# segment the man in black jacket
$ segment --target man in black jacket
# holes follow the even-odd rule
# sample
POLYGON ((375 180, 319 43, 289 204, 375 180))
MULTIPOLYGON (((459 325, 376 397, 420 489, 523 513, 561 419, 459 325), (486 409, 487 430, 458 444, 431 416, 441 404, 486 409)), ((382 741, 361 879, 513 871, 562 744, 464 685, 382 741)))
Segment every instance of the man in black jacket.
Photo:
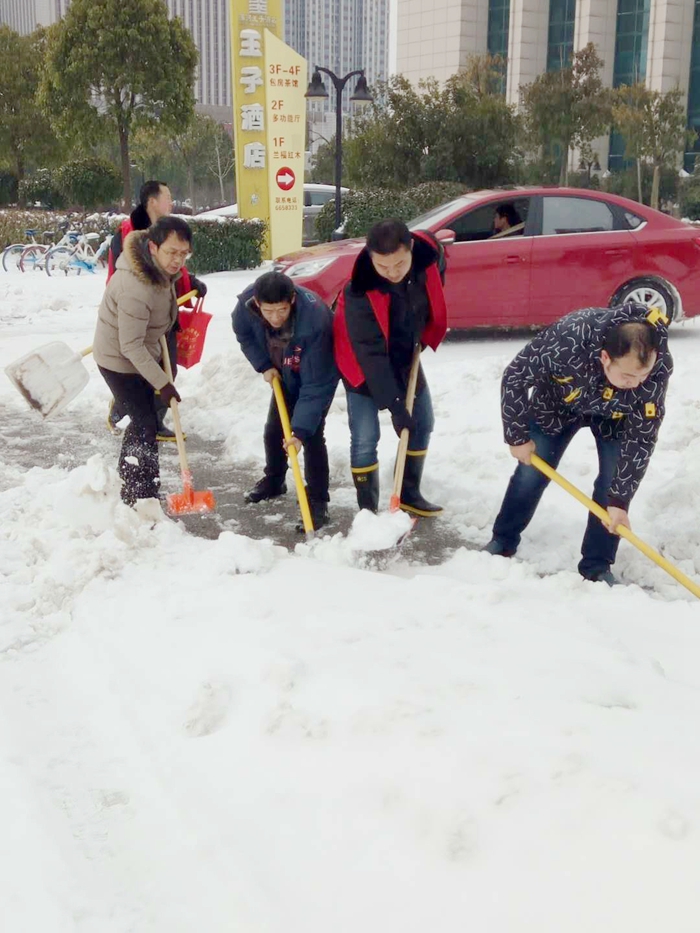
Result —
MULTIPOLYGON (((172 195, 166 183, 158 180, 149 180, 140 188, 139 203, 128 219, 124 220, 112 238, 108 253, 108 271, 107 282, 109 282, 116 269, 117 261, 122 252, 126 237, 134 230, 140 231, 148 229, 162 217, 171 215, 173 206, 172 195)), ((207 291, 207 287, 202 281, 190 275, 184 267, 178 283, 178 298, 194 289, 203 298, 207 291)), ((158 421, 157 441, 175 441, 175 433, 164 424, 164 418, 168 409, 158 397, 156 406, 158 421)), ((114 400, 110 404, 107 422, 110 430, 116 432, 118 423, 126 416, 126 410, 114 400)), ((177 323, 167 336, 170 357, 174 379, 177 374, 177 323)))
POLYGON ((273 378, 279 377, 290 415, 292 434, 291 442, 285 441, 274 394, 271 400, 264 431, 264 443, 266 460, 265 475, 246 495, 247 502, 256 503, 286 493, 287 451, 292 444, 299 453, 303 447, 308 497, 314 528, 319 528, 328 523, 329 481, 329 464, 324 432, 326 417, 334 396, 339 377, 333 358, 331 312, 316 294, 307 289, 295 286, 291 279, 282 273, 268 272, 258 278, 255 283, 241 294, 232 316, 234 333, 245 355, 255 370, 271 385, 273 378))
POLYGON ((443 510, 422 497, 420 485, 434 419, 430 394, 424 374, 420 368, 413 411, 409 414, 406 405, 407 386, 414 350, 419 345, 437 348, 446 333, 446 308, 443 290, 444 255, 441 247, 431 234, 424 231, 411 232, 402 221, 388 220, 375 225, 368 234, 366 247, 358 256, 351 279, 339 298, 334 321, 335 355, 346 388, 351 436, 351 467, 360 508, 377 512, 379 500, 377 449, 380 435, 379 410, 388 409, 397 435, 405 428, 410 430, 408 452, 400 508, 418 515, 432 517, 443 510))
POLYGON ((608 510, 608 526, 590 514, 578 569, 585 579, 615 583, 611 570, 620 540, 614 529, 621 525, 629 528, 629 505, 647 469, 664 415, 665 396, 673 365, 667 344, 667 319, 657 310, 631 303, 614 309, 590 309, 574 312, 542 331, 515 358, 506 369, 502 381, 502 412, 505 440, 518 463, 493 528, 493 536, 485 550, 508 558, 516 552, 522 533, 533 516, 548 481, 529 461, 534 451, 555 469, 570 441, 582 426, 590 427, 596 441, 600 470, 594 485, 593 499, 608 510))

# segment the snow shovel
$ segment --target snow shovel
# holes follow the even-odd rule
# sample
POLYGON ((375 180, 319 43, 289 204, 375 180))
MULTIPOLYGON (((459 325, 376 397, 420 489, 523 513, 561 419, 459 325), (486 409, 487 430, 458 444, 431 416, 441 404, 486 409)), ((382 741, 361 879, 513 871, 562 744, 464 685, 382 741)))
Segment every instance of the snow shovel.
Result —
MULTIPOLYGON (((394 482, 389 508, 390 512, 397 512, 400 507, 400 499, 403 483, 409 438, 409 429, 405 428, 401 431, 395 467, 394 482)), ((421 351, 420 344, 415 347, 408 383, 406 399, 406 408, 409 414, 412 414, 415 399, 421 351)))
MULTIPOLYGON (((416 523, 417 519, 403 512, 409 523, 398 531, 392 525, 397 520, 388 518, 400 512, 400 504, 410 431, 404 427, 400 436, 395 466, 393 486, 388 513, 378 516, 378 521, 383 523, 372 531, 373 536, 379 532, 382 542, 391 541, 368 549, 360 549, 365 560, 383 570, 389 561, 397 554, 416 523)), ((406 398, 406 410, 412 415, 415 398, 420 361, 420 344, 415 347, 409 377, 406 398)))
POLYGON ((49 418, 61 411, 79 394, 89 381, 89 373, 82 362, 83 358, 92 352, 92 346, 76 353, 64 342, 57 341, 45 345, 10 364, 5 369, 6 374, 30 406, 44 418, 49 418))
MULTIPOLYGON (((297 452, 294 446, 290 445, 287 452, 291 462, 303 525, 307 542, 314 539, 314 529, 306 491, 300 469, 297 452)), ((272 381, 273 389, 285 440, 289 441, 292 436, 291 425, 284 396, 279 378, 275 376, 272 381)))
MULTIPOLYGON (((630 530, 624 526, 617 525, 616 533, 628 541, 697 597, 700 598, 700 587, 666 559, 630 530)), ((607 526, 609 523, 607 510, 583 493, 575 486, 563 477, 546 462, 536 454, 531 455, 531 464, 537 469, 584 505, 607 526)))
MULTIPOLYGON (((177 401, 173 398, 170 403, 175 429, 178 453, 180 462, 183 487, 182 493, 171 494, 167 498, 168 510, 173 514, 179 515, 208 512, 215 509, 215 501, 212 491, 208 490, 200 491, 194 491, 192 484, 192 476, 188 463, 177 401)), ((172 368, 165 335, 160 337, 164 368, 170 382, 173 382, 172 368)))
MULTIPOLYGON (((90 375, 81 360, 92 352, 92 345, 78 352, 73 351, 65 342, 56 341, 45 345, 10 364, 5 369, 6 374, 30 406, 44 418, 50 418, 62 410, 79 394, 89 381, 90 375)), ((193 290, 177 300, 180 306, 198 294, 193 290)))

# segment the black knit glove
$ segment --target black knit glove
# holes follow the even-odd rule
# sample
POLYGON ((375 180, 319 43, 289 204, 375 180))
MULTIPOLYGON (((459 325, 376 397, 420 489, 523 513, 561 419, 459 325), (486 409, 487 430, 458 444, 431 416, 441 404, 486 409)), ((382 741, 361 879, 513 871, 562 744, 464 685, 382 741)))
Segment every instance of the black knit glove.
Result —
POLYGON ((191 288, 197 290, 199 297, 203 298, 207 293, 207 285, 197 278, 191 275, 190 280, 191 288))
POLYGON ((389 408, 394 429, 399 437, 403 429, 408 429, 410 433, 415 427, 415 420, 411 414, 407 410, 404 400, 400 398, 396 398, 389 408))
POLYGON ((169 408, 172 400, 181 401, 181 398, 173 383, 169 383, 160 389, 160 397, 164 404, 169 408))

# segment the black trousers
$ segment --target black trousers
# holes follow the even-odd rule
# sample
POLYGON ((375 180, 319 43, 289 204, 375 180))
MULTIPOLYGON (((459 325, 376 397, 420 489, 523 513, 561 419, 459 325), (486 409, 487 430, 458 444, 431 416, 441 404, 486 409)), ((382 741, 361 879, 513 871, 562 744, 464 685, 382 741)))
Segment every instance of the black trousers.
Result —
POLYGON ((156 399, 154 387, 138 374, 123 374, 98 367, 105 381, 115 397, 115 401, 131 419, 124 433, 118 464, 118 472, 123 482, 121 497, 126 504, 133 505, 137 499, 158 497, 160 485, 158 444, 156 438, 158 421, 156 409, 156 399))
MULTIPOLYGON (((305 478, 309 499, 315 502, 329 502, 329 463, 324 431, 329 405, 324 412, 318 429, 308 440, 303 441, 305 478)), ((273 393, 264 430, 264 444, 266 460, 265 476, 275 481, 283 482, 288 468, 288 457, 282 445, 284 437, 275 398, 273 393)), ((293 413, 288 401, 290 420, 293 413)))
MULTIPOLYGON (((174 326, 168 333, 166 337, 167 341, 174 382, 177 374, 177 340, 174 326)), ((159 394, 156 394, 155 399, 156 411, 158 419, 158 424, 160 425, 168 411, 168 407, 161 400, 159 394)), ((128 414, 128 413, 115 394, 115 412, 117 416, 115 420, 120 420, 128 414)))

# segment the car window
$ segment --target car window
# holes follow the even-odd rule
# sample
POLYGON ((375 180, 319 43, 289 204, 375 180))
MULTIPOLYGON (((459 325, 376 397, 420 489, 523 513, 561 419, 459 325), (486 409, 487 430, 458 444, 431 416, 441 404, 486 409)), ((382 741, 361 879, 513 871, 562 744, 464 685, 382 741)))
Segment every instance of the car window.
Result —
POLYGON ((574 197, 555 197, 545 196, 543 200, 543 212, 542 235, 612 231, 614 227, 614 219, 613 214, 608 205, 601 201, 574 197))
POLYGON ((630 229, 635 229, 644 223, 644 219, 638 215, 630 211, 626 210, 623 213, 624 219, 630 229))
POLYGON ((498 238, 522 235, 527 218, 530 202, 528 198, 505 198, 501 201, 489 203, 465 212, 447 223, 447 227, 455 232, 455 242, 466 242, 492 239, 498 233, 498 238), (508 204, 508 211, 512 224, 503 231, 494 226, 497 208, 508 204), (512 233, 507 232, 512 229, 512 233))
POLYGON ((307 191, 305 194, 305 203, 308 206, 323 206, 330 200, 335 198, 335 192, 307 191))
POLYGON ((451 215, 455 210, 472 202, 475 200, 467 195, 449 202, 439 205, 420 215, 408 223, 409 230, 425 229, 439 223, 451 215))

